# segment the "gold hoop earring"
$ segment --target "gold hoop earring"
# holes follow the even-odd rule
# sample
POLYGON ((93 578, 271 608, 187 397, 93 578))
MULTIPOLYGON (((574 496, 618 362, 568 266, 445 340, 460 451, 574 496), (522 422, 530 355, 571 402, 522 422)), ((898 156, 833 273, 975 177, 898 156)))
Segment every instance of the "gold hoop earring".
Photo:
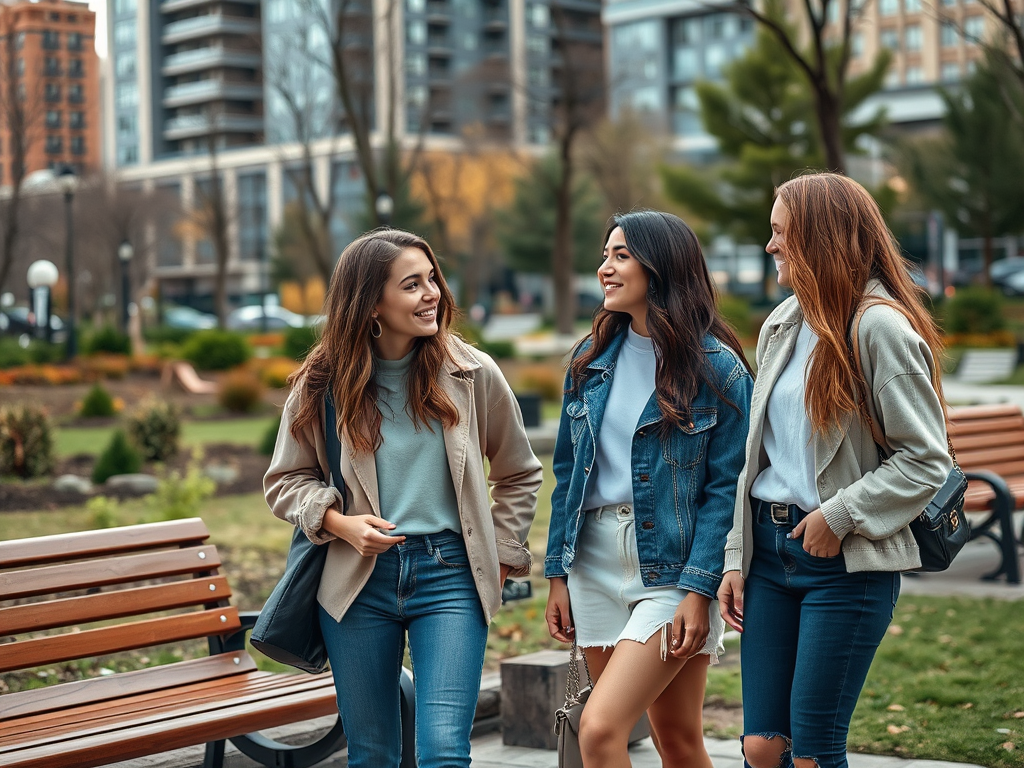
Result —
POLYGON ((372 318, 371 323, 370 333, 373 338, 380 338, 382 334, 383 330, 380 322, 376 318, 372 318))

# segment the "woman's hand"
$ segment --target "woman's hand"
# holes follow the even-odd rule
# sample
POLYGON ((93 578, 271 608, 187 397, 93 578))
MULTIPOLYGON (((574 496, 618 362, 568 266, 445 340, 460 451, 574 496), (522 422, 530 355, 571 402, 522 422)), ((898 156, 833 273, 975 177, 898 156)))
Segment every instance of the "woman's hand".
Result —
POLYGON ((673 657, 686 659, 696 654, 704 647, 710 630, 709 606, 712 599, 692 591, 687 593, 677 608, 672 625, 672 637, 670 653, 673 657))
POLYGON ((571 615, 566 577, 555 577, 549 579, 549 594, 545 614, 545 618, 550 636, 564 643, 571 643, 574 632, 574 628, 571 615))
POLYGON ((809 514, 799 522, 788 537, 796 540, 803 536, 803 549, 813 556, 824 558, 837 556, 841 551, 842 540, 836 536, 825 520, 819 508, 809 514))
POLYGON ((720 612, 727 625, 738 632, 743 633, 743 602, 744 580, 739 571, 729 571, 724 574, 722 582, 718 591, 718 597, 720 605, 720 612))
POLYGON ((499 589, 503 588, 504 585, 508 578, 508 575, 512 567, 512 566, 503 564, 499 564, 500 577, 499 585, 499 589))
POLYGON ((322 525, 323 529, 352 545, 362 557, 367 557, 382 553, 394 545, 405 541, 405 536, 392 536, 386 535, 380 531, 394 529, 395 525, 373 515, 365 515, 349 516, 341 514, 336 508, 332 507, 326 512, 322 525))

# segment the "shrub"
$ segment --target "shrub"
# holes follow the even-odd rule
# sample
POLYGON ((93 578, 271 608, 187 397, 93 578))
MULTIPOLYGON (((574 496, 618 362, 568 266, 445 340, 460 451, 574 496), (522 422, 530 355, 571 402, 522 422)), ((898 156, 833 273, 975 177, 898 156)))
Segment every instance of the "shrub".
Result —
POLYGON ((164 474, 159 480, 156 492, 147 496, 146 501, 157 515, 162 519, 169 520, 198 516, 202 503, 213 495, 216 489, 216 483, 202 472, 202 449, 196 449, 184 475, 176 470, 164 474))
POLYGON ((55 459, 52 427, 46 412, 37 406, 22 404, 0 408, 0 475, 13 474, 25 478, 41 476, 51 472, 55 464, 55 459))
POLYGON ((46 365, 28 365, 7 369, 5 379, 14 384, 51 385, 73 384, 82 382, 82 373, 77 367, 46 365))
POLYGON ((273 454, 276 444, 277 437, 279 430, 282 417, 278 416, 267 428, 265 431, 258 449, 260 454, 269 456, 273 454))
POLYGON ((182 346, 182 355, 200 370, 226 370, 245 363, 251 355, 251 349, 243 336, 234 332, 211 329, 197 332, 182 346))
POLYGON ((718 309, 721 314, 741 338, 749 338, 752 334, 751 308, 749 301, 740 297, 726 294, 721 294, 718 300, 718 309))
POLYGON ((151 399, 145 401, 128 416, 126 426, 128 434, 135 446, 137 446, 145 459, 155 461, 164 461, 178 451, 181 428, 180 410, 175 405, 161 400, 151 399))
POLYGON ((282 389, 286 387, 288 378, 299 366, 298 362, 289 358, 271 358, 260 362, 259 371, 259 376, 263 383, 272 388, 282 389))
POLYGON ((107 390, 100 384, 96 383, 89 391, 83 400, 79 409, 79 415, 83 417, 107 417, 115 415, 116 412, 113 399, 107 390))
POLYGON ((123 430, 116 430, 113 435, 110 442, 98 458, 92 472, 92 481, 96 484, 101 484, 114 475, 137 473, 142 465, 142 457, 138 450, 130 443, 123 430))
POLYGON ((131 355, 131 342, 129 337, 125 334, 120 333, 117 329, 111 326, 105 326, 94 333, 86 339, 83 351, 87 354, 105 353, 131 355))
POLYGON ((1002 300, 998 292, 979 286, 970 286, 959 290, 945 304, 945 332, 952 334, 985 334, 1005 330, 1005 321, 1002 312, 1002 300))
POLYGON ((177 328, 169 326, 154 326, 143 329, 143 338, 148 342, 152 344, 171 343, 175 345, 181 344, 197 332, 193 329, 181 328, 177 328))
POLYGON ((514 358, 516 354, 514 342, 507 340, 491 341, 492 342, 480 341, 475 345, 494 359, 505 359, 514 358))
POLYGON ((86 508, 91 514, 92 529, 102 529, 115 527, 119 525, 118 513, 120 504, 118 499, 101 495, 92 498, 86 504, 86 508))
POLYGON ((290 328, 285 332, 282 348, 284 355, 298 361, 303 361, 309 352, 319 339, 319 334, 316 328, 309 326, 290 328))
POLYGON ((28 348, 23 348, 19 343, 17 339, 12 337, 0 337, 0 368, 8 368, 16 366, 22 366, 32 362, 30 353, 28 348))
POLYGON ((264 389, 263 385, 257 376, 250 371, 240 369, 229 373, 222 380, 218 398, 221 405, 228 410, 237 413, 246 413, 254 411, 261 402, 264 389))
POLYGON ((541 396, 544 400, 560 402, 563 394, 563 377, 558 369, 545 365, 530 365, 522 368, 519 372, 516 391, 523 393, 535 393, 541 396))

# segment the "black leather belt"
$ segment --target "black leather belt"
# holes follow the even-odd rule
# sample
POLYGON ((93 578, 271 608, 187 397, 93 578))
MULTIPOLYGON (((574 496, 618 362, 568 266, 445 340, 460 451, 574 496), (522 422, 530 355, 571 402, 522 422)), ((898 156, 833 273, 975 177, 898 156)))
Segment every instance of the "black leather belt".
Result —
POLYGON ((777 526, 790 525, 794 526, 809 513, 794 504, 773 503, 757 499, 752 500, 756 507, 756 513, 759 519, 769 520, 777 526))

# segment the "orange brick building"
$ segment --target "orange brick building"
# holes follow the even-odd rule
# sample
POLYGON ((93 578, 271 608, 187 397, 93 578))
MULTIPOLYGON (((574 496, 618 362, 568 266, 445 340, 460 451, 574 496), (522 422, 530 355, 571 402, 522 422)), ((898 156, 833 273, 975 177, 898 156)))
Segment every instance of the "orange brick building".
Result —
POLYGON ((0 5, 0 162, 0 187, 12 184, 16 138, 11 131, 25 136, 25 173, 70 165, 80 174, 100 169, 101 163, 99 60, 94 45, 95 15, 85 3, 62 0, 39 0, 35 2, 6 2, 0 5), (11 103, 16 98, 21 107, 11 103))

